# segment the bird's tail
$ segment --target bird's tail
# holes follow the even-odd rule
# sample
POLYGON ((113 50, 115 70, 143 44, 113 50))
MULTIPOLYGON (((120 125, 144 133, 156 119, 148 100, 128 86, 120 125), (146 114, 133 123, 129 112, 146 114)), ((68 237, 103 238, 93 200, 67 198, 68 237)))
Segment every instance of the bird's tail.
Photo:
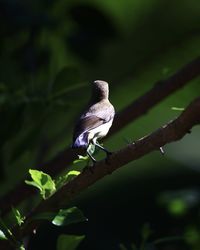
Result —
POLYGON ((72 146, 72 148, 87 148, 88 144, 88 133, 81 133, 83 134, 79 135, 73 143, 72 146))

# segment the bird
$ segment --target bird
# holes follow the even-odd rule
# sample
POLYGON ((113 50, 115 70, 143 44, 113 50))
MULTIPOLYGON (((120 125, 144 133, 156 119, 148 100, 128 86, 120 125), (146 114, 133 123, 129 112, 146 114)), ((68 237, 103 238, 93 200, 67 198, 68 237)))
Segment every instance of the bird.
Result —
POLYGON ((112 125, 115 114, 115 110, 113 106, 109 100, 109 86, 107 82, 102 80, 96 80, 92 82, 92 93, 91 98, 88 105, 85 110, 80 116, 74 128, 72 148, 82 148, 86 149, 87 154, 95 165, 96 160, 89 151, 90 144, 94 145, 105 152, 107 155, 107 157, 112 153, 98 143, 98 139, 100 139, 106 136, 109 130, 112 125))

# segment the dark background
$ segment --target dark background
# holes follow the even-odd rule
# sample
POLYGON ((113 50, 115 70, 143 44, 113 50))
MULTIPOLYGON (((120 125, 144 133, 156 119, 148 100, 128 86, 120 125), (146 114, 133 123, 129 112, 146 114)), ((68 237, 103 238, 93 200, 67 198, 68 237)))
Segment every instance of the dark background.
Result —
MULTIPOLYGON (((90 81, 97 79, 107 80, 110 85, 110 99, 117 112, 151 88, 155 82, 166 78, 200 54, 200 3, 194 0, 170 1, 163 0, 89 1, 46 0, 42 1, 8 0, 0 0, 0 7, 0 179, 1 183, 0 192, 1 196, 13 189, 18 182, 26 177, 29 168, 36 168, 38 164, 45 162, 70 145, 74 121, 88 100, 90 93, 90 81)), ((200 128, 195 126, 191 134, 186 135, 182 140, 164 147, 165 155, 155 152, 131 163, 100 181, 81 194, 72 204, 78 206, 88 218, 88 222, 73 225, 62 229, 47 224, 42 227, 37 235, 32 237, 28 249, 56 249, 56 238, 61 233, 87 235, 78 249, 97 250, 123 249, 122 244, 129 250, 133 242, 140 248, 144 229, 148 225, 152 231, 145 249, 178 250, 200 250, 199 204, 200 200, 199 184, 200 144, 200 128), (152 243, 155 239, 170 237, 185 237, 185 240, 172 240, 156 245, 152 243)), ((182 89, 172 95, 154 108, 150 112, 105 141, 107 148, 114 151, 147 134, 179 115, 180 111, 174 111, 172 107, 184 108, 193 99, 199 95, 200 87, 198 78, 182 89)), ((33 205, 32 199, 27 199, 26 205, 27 210, 33 205)), ((98 153, 99 159, 104 156, 98 153)))

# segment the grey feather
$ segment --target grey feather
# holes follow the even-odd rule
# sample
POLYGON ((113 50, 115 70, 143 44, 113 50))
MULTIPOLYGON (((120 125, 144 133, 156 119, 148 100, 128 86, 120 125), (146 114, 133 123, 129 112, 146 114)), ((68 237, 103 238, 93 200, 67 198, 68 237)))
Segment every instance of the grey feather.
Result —
POLYGON ((82 114, 75 127, 73 138, 73 141, 81 134, 84 132, 88 131, 97 127, 103 124, 108 122, 114 118, 115 113, 113 105, 108 101, 106 100, 107 101, 102 101, 95 104, 90 107, 87 111, 82 114))

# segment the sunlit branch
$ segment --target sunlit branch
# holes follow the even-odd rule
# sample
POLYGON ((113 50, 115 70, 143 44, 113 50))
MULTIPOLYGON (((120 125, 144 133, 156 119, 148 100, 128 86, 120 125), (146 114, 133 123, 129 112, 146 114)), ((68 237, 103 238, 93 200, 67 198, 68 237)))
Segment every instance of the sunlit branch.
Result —
MULTIPOLYGON (((109 163, 104 160, 100 161, 93 167, 93 171, 87 169, 74 179, 70 182, 64 186, 54 195, 49 199, 40 203, 39 206, 34 209, 27 219, 28 222, 36 213, 47 211, 57 210, 70 201, 80 193, 93 184, 107 175, 131 162, 144 156, 153 151, 157 150, 159 151, 161 147, 171 142, 179 140, 185 135, 190 132, 191 128, 196 125, 200 123, 200 97, 192 102, 182 113, 181 115, 158 129, 152 133, 130 144, 116 152, 111 155, 109 159, 109 163)), ((34 222, 28 224, 21 233, 24 235, 31 232, 37 226, 34 222)), ((15 232, 19 235, 17 229, 15 232)))
MULTIPOLYGON (((200 56, 182 68, 173 75, 167 79, 158 82, 145 94, 136 100, 120 112, 118 114, 115 119, 109 135, 108 136, 112 135, 117 132, 128 124, 134 121, 141 116, 145 114, 153 107, 158 103, 163 100, 171 94, 180 89, 187 84, 193 79, 200 75, 200 56)), ((77 154, 71 148, 67 148, 67 149, 60 153, 50 161, 43 165, 37 167, 37 169, 41 170, 53 176, 57 175, 59 173, 69 165, 77 158, 77 154)), ((11 191, 1 198, 0 203, 1 211, 3 215, 10 210, 11 206, 15 206, 28 197, 36 192, 27 186, 22 182, 11 191)))

